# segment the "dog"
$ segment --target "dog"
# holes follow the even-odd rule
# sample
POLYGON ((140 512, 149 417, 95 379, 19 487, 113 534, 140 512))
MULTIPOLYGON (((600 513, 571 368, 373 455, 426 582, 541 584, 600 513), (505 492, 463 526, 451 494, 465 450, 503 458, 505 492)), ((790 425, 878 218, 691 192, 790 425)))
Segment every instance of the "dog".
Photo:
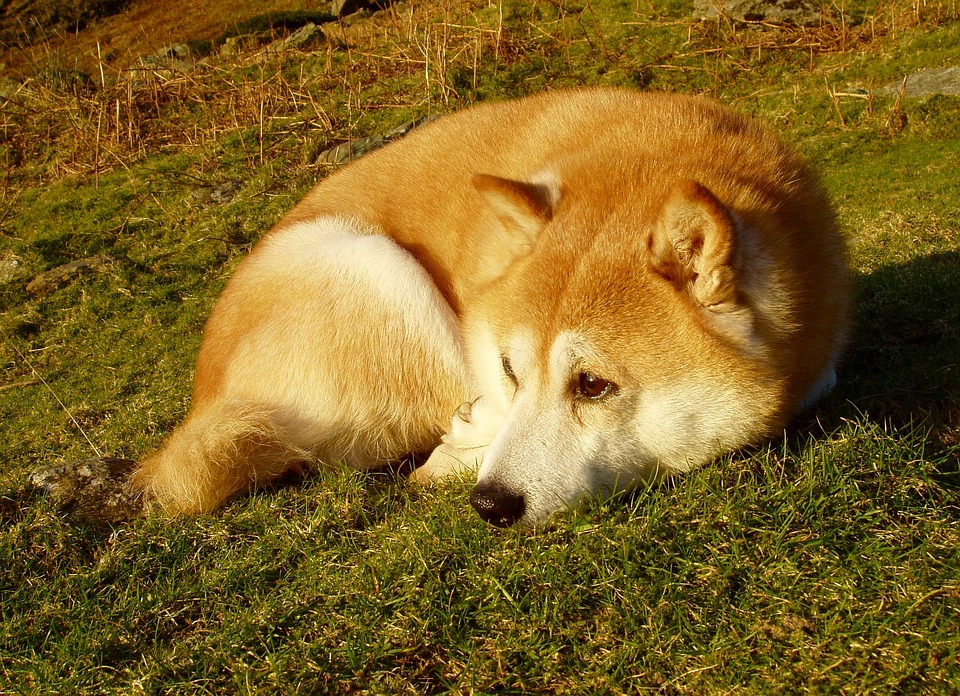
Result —
POLYGON ((424 484, 455 475, 477 475, 470 503, 493 526, 536 526, 587 496, 605 495, 690 470, 728 452, 780 434, 790 419, 833 388, 850 312, 850 279, 831 204, 810 168, 769 130, 713 101, 698 97, 597 88, 549 92, 515 101, 487 103, 441 118, 328 176, 263 237, 238 267, 208 320, 200 349, 190 413, 159 452, 144 461, 133 475, 133 486, 170 514, 200 513, 295 468, 327 463, 368 470, 416 453, 429 456, 411 477, 424 484))

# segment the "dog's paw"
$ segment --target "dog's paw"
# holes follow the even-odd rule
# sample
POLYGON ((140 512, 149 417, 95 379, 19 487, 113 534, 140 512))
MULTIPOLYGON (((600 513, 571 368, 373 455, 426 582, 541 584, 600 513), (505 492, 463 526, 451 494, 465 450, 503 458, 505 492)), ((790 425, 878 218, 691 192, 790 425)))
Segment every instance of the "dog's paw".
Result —
POLYGON ((452 477, 462 477, 475 474, 481 464, 486 447, 459 448, 446 442, 435 448, 425 463, 410 474, 409 479, 421 485, 428 485, 445 478, 452 477))
POLYGON ((473 449, 486 446, 492 441, 503 420, 503 415, 492 409, 487 400, 482 397, 478 397, 472 401, 461 404, 453 415, 449 432, 443 436, 443 442, 459 449, 473 449))

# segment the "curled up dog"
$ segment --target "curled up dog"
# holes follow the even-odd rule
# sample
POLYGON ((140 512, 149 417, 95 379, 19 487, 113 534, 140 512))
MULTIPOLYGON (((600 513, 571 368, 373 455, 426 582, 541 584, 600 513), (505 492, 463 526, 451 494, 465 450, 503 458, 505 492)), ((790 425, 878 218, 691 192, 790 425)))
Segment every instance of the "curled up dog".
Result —
POLYGON ((777 434, 793 416, 832 388, 849 314, 849 278, 833 212, 815 176, 789 147, 751 120, 703 98, 608 89, 550 92, 518 101, 482 105, 438 120, 327 177, 262 239, 240 265, 209 318, 199 355, 190 414, 159 451, 134 473, 133 484, 170 514, 202 512, 296 467, 341 463, 360 469, 380 466, 411 453, 433 453, 411 476, 424 483, 455 474, 477 472, 471 503, 484 520, 499 526, 538 524, 587 495, 606 494, 703 465, 720 454, 777 434))

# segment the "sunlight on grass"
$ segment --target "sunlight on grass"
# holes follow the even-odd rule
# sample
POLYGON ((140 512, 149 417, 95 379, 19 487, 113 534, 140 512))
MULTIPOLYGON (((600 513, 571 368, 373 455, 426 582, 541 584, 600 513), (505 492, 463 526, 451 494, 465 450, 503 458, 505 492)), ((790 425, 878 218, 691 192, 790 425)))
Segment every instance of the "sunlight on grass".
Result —
POLYGON ((189 71, 128 72, 109 60, 84 64, 52 49, 3 89, 0 137, 0 342, 0 420, 5 464, 0 475, 0 691, 31 693, 496 693, 731 692, 950 693, 960 669, 960 477, 960 182, 960 98, 945 95, 921 101, 864 95, 914 69, 956 63, 960 8, 950 1, 822 4, 822 27, 761 27, 691 20, 689 3, 454 2, 399 3, 360 22, 324 25, 322 40, 305 50, 280 50, 259 39, 236 55, 211 54, 189 71), (813 161, 836 203, 860 289, 856 323, 837 392, 780 440, 728 456, 679 480, 566 512, 536 534, 487 528, 468 506, 468 482, 422 490, 394 477, 332 471, 239 499, 213 515, 183 519, 146 518, 108 529, 77 525, 26 482, 34 467, 93 456, 88 440, 105 454, 135 458, 148 454, 184 415, 203 322, 233 268, 261 234, 331 169, 315 155, 340 142, 385 132, 412 119, 550 87, 607 84, 710 94, 771 124, 813 161), (36 274, 99 253, 113 261, 38 295, 25 289, 36 274), (65 79, 62 70, 80 65, 92 82, 65 79))

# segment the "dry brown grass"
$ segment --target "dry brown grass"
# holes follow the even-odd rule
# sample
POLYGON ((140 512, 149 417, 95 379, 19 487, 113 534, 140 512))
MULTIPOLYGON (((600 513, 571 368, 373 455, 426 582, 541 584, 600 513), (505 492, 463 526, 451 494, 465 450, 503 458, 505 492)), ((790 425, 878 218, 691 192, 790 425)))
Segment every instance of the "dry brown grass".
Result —
POLYGON ((102 53, 92 73, 95 85, 73 79, 77 73, 57 68, 60 79, 50 79, 50 71, 37 70, 0 104, 0 128, 5 146, 7 170, 28 178, 57 179, 66 176, 90 177, 118 167, 126 167, 143 156, 167 147, 204 148, 230 132, 257 131, 259 145, 248 152, 252 165, 263 161, 269 141, 290 134, 305 144, 312 137, 334 137, 338 130, 349 136, 360 113, 369 108, 420 107, 437 95, 444 106, 457 96, 447 77, 452 64, 477 66, 488 57, 498 60, 510 55, 501 26, 485 27, 472 13, 473 3, 444 4, 439 13, 425 3, 391 10, 352 26, 330 24, 324 28, 326 40, 310 49, 311 57, 325 57, 325 68, 308 73, 296 66, 307 58, 302 52, 272 44, 224 57, 214 55, 198 61, 187 71, 172 61, 167 65, 109 63, 102 53), (410 89, 396 91, 393 103, 384 99, 372 107, 363 94, 372 86, 388 81, 413 83, 410 89), (329 115, 322 96, 335 90, 346 97, 339 104, 345 115, 338 120, 329 115))
MULTIPOLYGON (((850 22, 842 3, 823 3, 820 10, 823 21, 817 26, 774 25, 761 22, 739 23, 722 14, 716 20, 690 24, 690 51, 673 54, 669 57, 674 60, 696 56, 713 56, 736 61, 735 55, 760 57, 766 52, 803 51, 809 55, 811 67, 816 56, 827 54, 852 54, 861 52, 880 41, 894 41, 905 31, 919 27, 937 27, 960 16, 960 5, 954 0, 881 0, 873 12, 862 21, 850 22)), ((749 71, 749 66, 741 60, 738 67, 749 71)))
MULTIPOLYGON (((30 75, 38 65, 54 59, 91 74, 97 73, 104 56, 117 69, 129 68, 140 56, 152 53, 169 44, 190 39, 213 39, 225 29, 253 15, 290 9, 292 3, 282 0, 206 0, 199 2, 192 0, 141 0, 133 3, 123 12, 101 19, 78 33, 56 34, 36 46, 22 47, 12 46, 5 51, 2 59, 10 72, 21 75, 30 75)), ((300 0, 301 9, 326 10, 330 4, 322 0, 300 0)))
MULTIPOLYGON (((279 141, 291 147, 321 146, 356 135, 365 114, 382 109, 448 110, 464 102, 464 75, 474 91, 481 69, 497 71, 549 43, 559 60, 574 62, 585 52, 614 66, 623 57, 598 21, 590 1, 575 10, 554 1, 529 3, 547 9, 522 21, 504 19, 512 10, 502 3, 492 6, 478 0, 435 0, 400 3, 361 22, 324 25, 325 39, 305 53, 259 45, 236 56, 204 58, 186 72, 173 64, 167 69, 135 62, 135 57, 184 38, 184 27, 189 27, 189 38, 211 38, 230 23, 283 5, 277 0, 255 5, 218 0, 200 5, 185 0, 161 4, 143 2, 74 36, 60 37, 13 60, 13 67, 30 67, 21 87, 0 102, 0 128, 5 188, 18 188, 17 182, 95 176, 166 148, 204 149, 228 133, 256 134, 254 145, 241 136, 251 166, 261 163, 279 141), (71 78, 78 66, 92 76, 93 83, 71 78)), ((828 21, 817 27, 778 27, 737 24, 723 17, 713 22, 682 21, 689 38, 679 50, 653 56, 639 69, 716 72, 733 67, 748 76, 752 60, 769 53, 803 51, 813 60, 822 53, 850 53, 919 25, 937 25, 959 14, 955 0, 885 0, 868 21, 850 24, 842 12, 823 9, 828 21)), ((623 27, 637 34, 679 22, 656 17, 644 3, 638 3, 635 21, 623 27)), ((835 103, 842 96, 827 86, 835 103)))

